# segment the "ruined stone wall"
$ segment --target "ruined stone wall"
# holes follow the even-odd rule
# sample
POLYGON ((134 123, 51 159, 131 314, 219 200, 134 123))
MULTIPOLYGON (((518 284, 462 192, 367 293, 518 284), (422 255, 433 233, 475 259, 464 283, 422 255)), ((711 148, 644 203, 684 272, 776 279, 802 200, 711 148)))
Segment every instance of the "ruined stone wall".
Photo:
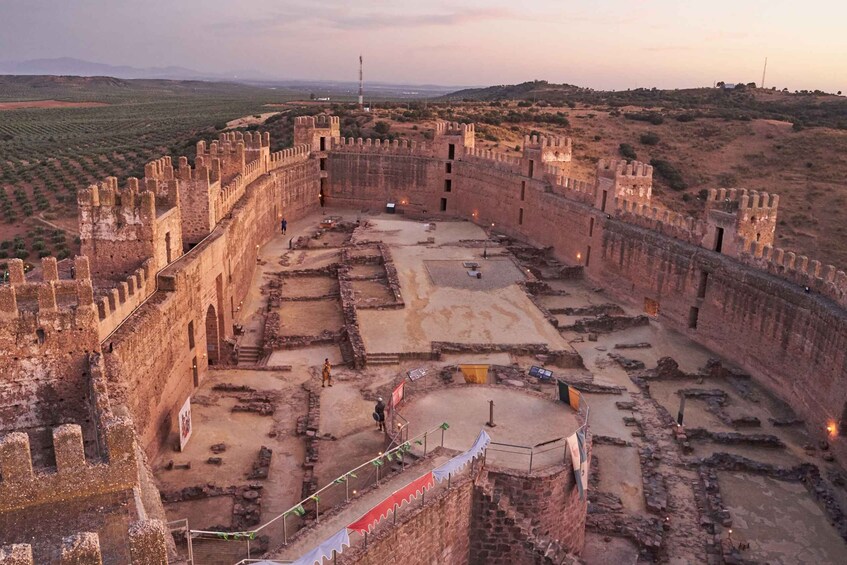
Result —
MULTIPOLYGON (((369 535, 367 550, 362 546, 344 552, 338 558, 338 562, 345 565, 428 565, 434 563, 446 565, 465 565, 469 563, 469 555, 472 524, 472 508, 474 485, 470 478, 454 482, 450 490, 440 493, 434 502, 427 494, 426 505, 400 520, 395 527, 386 527, 374 535, 369 535)), ((415 500, 411 505, 420 505, 421 501, 415 500)))
POLYGON ((451 197, 450 192, 439 196, 444 189, 444 163, 428 156, 426 149, 406 147, 354 145, 350 144, 336 147, 329 155, 327 162, 327 180, 324 192, 326 206, 383 209, 388 202, 395 202, 402 210, 435 212, 439 210, 439 200, 440 196, 451 197))
POLYGON ((221 362, 222 340, 232 336, 232 316, 250 285, 256 263, 257 250, 278 230, 278 217, 283 214, 292 222, 318 207, 319 174, 317 161, 304 159, 287 166, 281 166, 249 185, 231 214, 217 226, 209 237, 159 274, 159 290, 107 340, 103 348, 114 395, 128 406, 138 429, 139 439, 148 455, 154 455, 174 429, 179 409, 198 383, 203 381, 210 362, 221 362), (194 328, 194 347, 189 347, 189 322, 194 328), (208 328, 217 333, 217 337, 207 334, 208 328))
POLYGON ((822 430, 828 421, 838 421, 847 400, 845 377, 847 373, 847 313, 829 299, 816 293, 806 293, 802 287, 763 271, 749 268, 726 256, 660 235, 653 231, 612 220, 604 222, 600 259, 589 268, 590 274, 620 296, 628 298, 631 303, 643 304, 645 297, 658 302, 662 319, 694 340, 707 346, 741 366, 792 406, 808 423, 810 430, 822 430))

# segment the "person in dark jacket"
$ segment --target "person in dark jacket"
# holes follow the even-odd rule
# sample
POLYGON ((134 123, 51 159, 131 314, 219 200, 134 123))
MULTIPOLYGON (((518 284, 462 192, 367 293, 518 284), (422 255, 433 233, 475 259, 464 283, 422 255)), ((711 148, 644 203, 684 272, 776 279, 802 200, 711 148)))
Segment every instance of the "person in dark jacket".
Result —
POLYGON ((379 397, 374 409, 374 418, 377 423, 377 430, 385 432, 385 410, 386 406, 384 402, 382 397, 379 397))

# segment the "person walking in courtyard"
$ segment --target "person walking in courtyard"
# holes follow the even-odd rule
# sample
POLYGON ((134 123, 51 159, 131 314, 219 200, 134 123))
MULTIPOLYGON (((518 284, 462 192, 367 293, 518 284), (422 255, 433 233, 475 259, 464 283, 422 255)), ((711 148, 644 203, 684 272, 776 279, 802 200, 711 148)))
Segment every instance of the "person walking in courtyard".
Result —
POLYGON ((373 416, 377 423, 377 430, 385 432, 385 404, 382 397, 379 397, 374 409, 374 413, 373 416))
POLYGON ((331 364, 326 357, 322 372, 322 387, 326 387, 327 382, 330 387, 332 387, 331 369, 331 364))
POLYGON ((284 217, 281 221, 281 232, 283 235, 286 234, 287 228, 287 221, 284 217))

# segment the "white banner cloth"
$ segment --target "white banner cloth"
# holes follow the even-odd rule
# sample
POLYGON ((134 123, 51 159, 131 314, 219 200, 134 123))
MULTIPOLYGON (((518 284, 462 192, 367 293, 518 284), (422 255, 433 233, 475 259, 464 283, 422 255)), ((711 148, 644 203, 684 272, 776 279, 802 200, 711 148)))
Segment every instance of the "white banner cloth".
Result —
POLYGON ((325 559, 331 559, 334 551, 340 554, 345 546, 350 547, 350 540, 347 528, 345 527, 337 533, 326 540, 310 552, 293 562, 293 565, 321 565, 325 559))
POLYGON ((485 430, 481 430, 480 434, 471 448, 467 451, 451 459, 447 462, 439 467, 433 470, 433 475, 436 481, 440 482, 448 478, 448 476, 455 473, 484 451, 492 440, 485 430))

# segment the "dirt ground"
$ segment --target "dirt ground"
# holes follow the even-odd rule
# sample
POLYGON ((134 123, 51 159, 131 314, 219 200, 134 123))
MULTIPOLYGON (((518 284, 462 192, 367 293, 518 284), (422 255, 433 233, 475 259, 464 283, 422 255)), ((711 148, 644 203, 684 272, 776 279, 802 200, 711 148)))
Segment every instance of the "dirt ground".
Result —
POLYGON ((281 321, 280 334, 284 336, 317 335, 324 331, 339 331, 343 326, 343 317, 340 302, 336 300, 319 300, 315 301, 306 301, 286 302, 280 309, 281 321))
MULTIPOLYGON (((452 276, 469 278, 459 267, 464 260, 482 262, 483 246, 471 248, 449 245, 460 240, 483 240, 488 237, 482 229, 468 222, 437 222, 435 231, 427 231, 429 223, 381 220, 371 221, 373 226, 354 235, 358 237, 380 238, 389 245, 397 270, 406 307, 400 310, 364 311, 359 312, 360 330, 368 351, 381 352, 430 351, 432 341, 450 341, 468 343, 533 343, 546 344, 553 350, 570 349, 557 331, 548 323, 518 285, 510 284, 492 290, 483 288, 478 290, 440 286, 434 282, 428 267, 428 261, 450 261, 452 271, 440 282, 450 282, 452 276), (435 245, 417 245, 435 233, 435 245)), ((522 273, 510 262, 503 261, 508 276, 513 280, 522 273)), ((485 285, 489 279, 484 276, 481 282, 485 285)))
POLYGON ((847 563, 847 546, 832 527, 821 526, 826 520, 821 509, 810 499, 805 487, 801 484, 784 482, 769 478, 737 473, 720 473, 721 493, 733 517, 733 540, 737 543, 750 542, 750 549, 745 552, 745 557, 761 562, 785 564, 800 564, 847 563))

